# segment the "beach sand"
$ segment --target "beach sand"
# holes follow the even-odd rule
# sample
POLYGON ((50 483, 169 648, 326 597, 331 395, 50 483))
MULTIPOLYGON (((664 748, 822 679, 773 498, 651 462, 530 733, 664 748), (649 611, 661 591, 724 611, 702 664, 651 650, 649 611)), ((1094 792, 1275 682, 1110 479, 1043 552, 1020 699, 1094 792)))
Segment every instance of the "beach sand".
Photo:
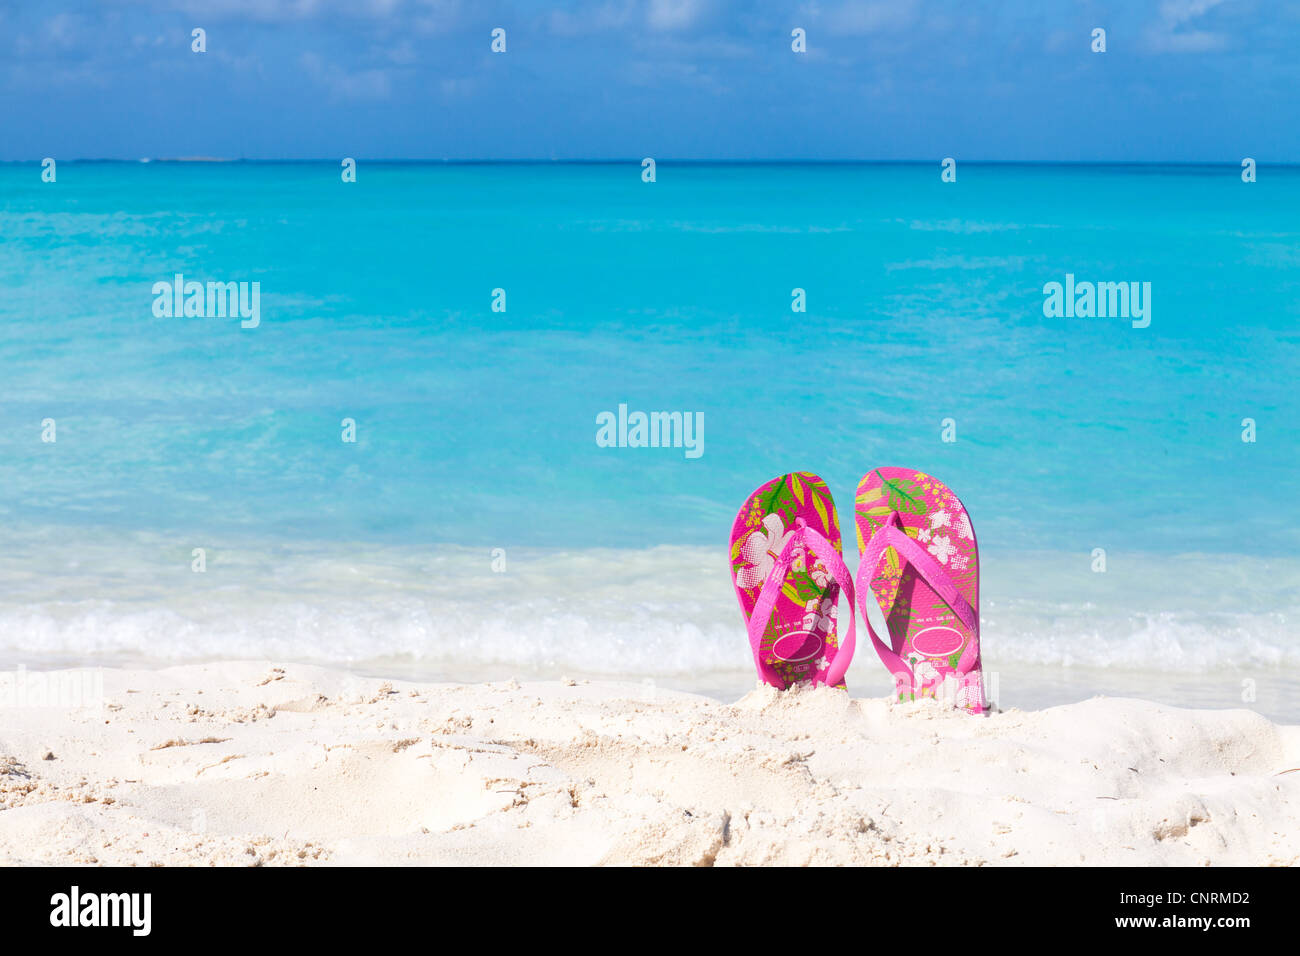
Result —
POLYGON ((1123 698, 1102 698, 1036 711, 1009 710, 974 719, 931 704, 896 704, 823 688, 779 693, 761 686, 732 704, 635 683, 571 681, 461 685, 384 681, 306 665, 245 662, 148 669, 23 674, 0 701, 0 864, 175 865, 520 864, 1293 865, 1300 854, 1300 726, 1279 726, 1247 710, 1188 710, 1123 698))

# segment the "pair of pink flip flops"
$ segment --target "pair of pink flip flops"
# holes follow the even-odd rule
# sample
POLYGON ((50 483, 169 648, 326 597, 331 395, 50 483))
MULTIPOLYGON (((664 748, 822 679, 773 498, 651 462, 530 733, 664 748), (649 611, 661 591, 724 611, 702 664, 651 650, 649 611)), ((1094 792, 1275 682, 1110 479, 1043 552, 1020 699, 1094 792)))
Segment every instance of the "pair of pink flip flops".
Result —
POLYGON ((965 507, 944 483, 920 471, 884 466, 865 474, 857 489, 855 515, 860 563, 855 581, 842 560, 839 525, 829 488, 821 478, 807 472, 789 473, 767 482, 750 495, 733 524, 730 554, 734 582, 759 677, 779 689, 807 681, 841 687, 855 648, 854 594, 875 649, 894 679, 898 699, 937 697, 975 715, 985 711, 979 636, 978 595, 979 560, 975 535, 965 507), (837 607, 841 591, 849 597, 850 620, 842 640, 837 631, 837 607), (868 614, 868 595, 875 600, 889 633, 880 635, 868 614))

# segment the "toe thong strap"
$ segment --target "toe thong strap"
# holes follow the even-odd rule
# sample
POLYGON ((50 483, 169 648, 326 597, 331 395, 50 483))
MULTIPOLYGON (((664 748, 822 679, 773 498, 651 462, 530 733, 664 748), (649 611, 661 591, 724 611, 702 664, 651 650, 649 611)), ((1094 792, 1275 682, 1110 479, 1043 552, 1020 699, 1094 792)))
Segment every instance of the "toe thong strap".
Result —
MULTIPOLYGON (((800 546, 810 550, 822 561, 848 598, 851 613, 853 608, 855 591, 852 577, 836 548, 821 534, 807 525, 803 518, 797 518, 795 530, 780 553, 764 583, 749 619, 748 634, 757 669, 764 682, 784 689, 786 683, 763 658, 761 645, 778 596, 787 573, 800 546)), ((848 626, 824 678, 826 685, 834 686, 842 680, 852 658, 856 643, 854 614, 850 613, 848 626)))
POLYGON ((870 586, 871 578, 886 549, 893 546, 917 573, 945 602, 972 636, 955 669, 958 674, 966 674, 979 658, 979 625, 978 616, 943 566, 918 543, 904 532, 899 514, 896 510, 890 514, 883 525, 872 536, 863 552, 858 570, 856 594, 873 644, 882 661, 895 677, 896 682, 903 677, 910 687, 914 680, 913 672, 906 662, 881 639, 867 614, 867 595, 875 596, 870 586))

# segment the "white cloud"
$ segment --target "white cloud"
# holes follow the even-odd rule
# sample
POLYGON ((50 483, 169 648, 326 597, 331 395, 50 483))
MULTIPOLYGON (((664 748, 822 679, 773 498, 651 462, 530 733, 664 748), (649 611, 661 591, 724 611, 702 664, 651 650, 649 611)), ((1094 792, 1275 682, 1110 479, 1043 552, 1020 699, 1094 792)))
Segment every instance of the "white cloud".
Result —
POLYGON ((90 38, 91 26, 86 19, 78 15, 63 12, 55 15, 44 23, 44 41, 55 48, 69 49, 83 45, 90 38))
POLYGON ((621 2, 606 2, 572 11, 568 10, 555 10, 548 16, 548 24, 552 33, 561 36, 577 36, 591 34, 624 27, 631 21, 635 9, 630 0, 621 0, 621 2))
POLYGON ((321 0, 180 0, 176 5, 179 10, 200 20, 215 20, 244 19, 263 22, 281 22, 310 19, 318 14, 325 7, 321 0))
POLYGON ((623 73, 628 82, 635 86, 650 88, 685 86, 713 94, 725 93, 727 89, 717 78, 694 63, 666 61, 651 61, 634 60, 625 65, 623 73))
POLYGON ((387 71, 373 68, 350 73, 312 52, 303 52, 298 62, 310 77, 336 97, 352 100, 386 99, 391 93, 391 83, 387 71))
POLYGON ((476 77, 448 77, 439 82, 439 92, 444 100, 468 100, 476 93, 480 85, 476 77))
POLYGON ((281 23, 305 21, 327 17, 378 20, 389 20, 406 13, 409 7, 443 18, 453 16, 459 8, 459 0, 325 0, 166 0, 166 5, 194 18, 197 25, 207 21, 219 22, 233 20, 267 23, 281 23))
POLYGON ((1174 24, 1183 23, 1200 16, 1209 10, 1221 4, 1225 0, 1164 0, 1160 7, 1160 16, 1167 22, 1174 24))
POLYGON ((1208 31, 1186 31, 1173 33, 1164 33, 1154 32, 1150 37, 1150 47, 1156 52, 1194 53, 1216 51, 1226 48, 1229 39, 1226 34, 1208 31))
POLYGON ((668 31, 685 29, 695 23, 704 11, 704 0, 650 0, 646 15, 647 25, 653 30, 668 31))
POLYGON ((808 17, 823 25, 836 35, 863 35, 906 27, 916 18, 917 0, 870 0, 870 2, 846 2, 823 12, 817 4, 804 8, 808 17))
POLYGON ((1227 47, 1230 37, 1226 33, 1203 29, 1186 29, 1187 25, 1222 4, 1226 0, 1164 0, 1159 7, 1159 20, 1146 31, 1147 47, 1154 53, 1197 53, 1221 50, 1227 47))

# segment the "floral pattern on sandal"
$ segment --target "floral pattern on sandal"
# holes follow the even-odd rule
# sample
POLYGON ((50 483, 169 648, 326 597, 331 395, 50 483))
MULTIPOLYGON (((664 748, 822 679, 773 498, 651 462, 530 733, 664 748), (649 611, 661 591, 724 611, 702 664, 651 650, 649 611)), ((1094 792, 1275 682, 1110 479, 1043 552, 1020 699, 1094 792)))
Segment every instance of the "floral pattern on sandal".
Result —
MULTIPOLYGON (((824 682, 840 649, 837 622, 837 606, 841 588, 826 565, 811 549, 796 544, 757 652, 763 679, 782 687, 805 681, 824 682)), ((825 482, 813 473, 795 472, 770 480, 749 496, 733 523, 730 552, 733 582, 744 618, 749 621, 762 589, 794 535, 799 522, 826 539, 838 555, 841 548, 841 536, 831 495, 825 482)))
POLYGON ((885 547, 874 567, 859 566, 857 594, 865 618, 867 596, 874 597, 888 624, 887 647, 876 649, 896 677, 898 698, 937 697, 971 713, 982 713, 985 706, 980 655, 978 618, 979 560, 974 530, 964 505, 942 481, 921 471, 887 467, 870 471, 860 482, 855 501, 855 521, 860 552, 866 552, 873 542, 898 541, 898 547, 885 547), (973 630, 932 585, 955 587, 954 601, 973 614, 973 630), (933 569, 927 577, 898 550, 923 549, 914 560, 933 569))

